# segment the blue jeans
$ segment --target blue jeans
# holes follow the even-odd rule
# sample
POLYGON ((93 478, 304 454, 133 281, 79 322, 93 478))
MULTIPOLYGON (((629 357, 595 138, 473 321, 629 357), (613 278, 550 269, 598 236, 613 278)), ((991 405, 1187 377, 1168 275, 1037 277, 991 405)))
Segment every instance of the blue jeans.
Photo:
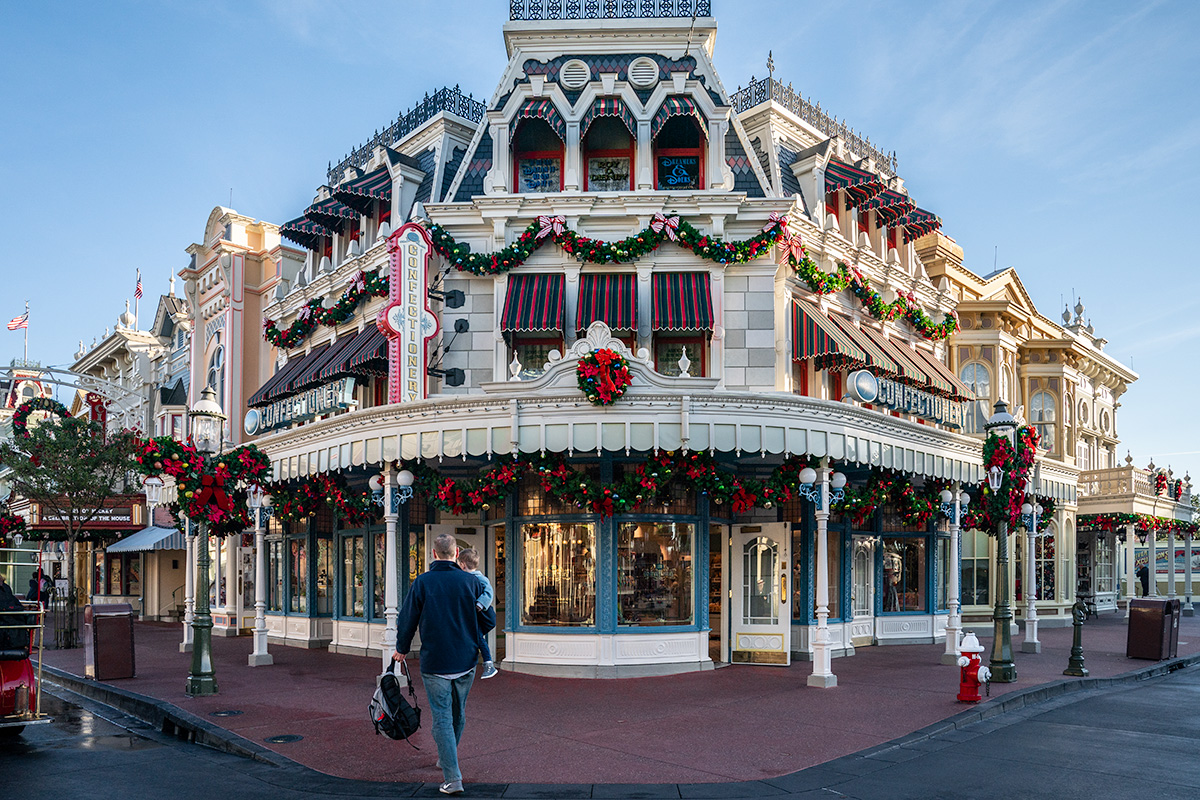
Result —
POLYGON ((462 777, 458 762, 457 749, 465 724, 465 707, 468 694, 475 678, 475 671, 473 667, 467 674, 452 680, 434 675, 422 675, 424 685, 432 717, 431 731, 437 748, 445 782, 461 781, 462 777))

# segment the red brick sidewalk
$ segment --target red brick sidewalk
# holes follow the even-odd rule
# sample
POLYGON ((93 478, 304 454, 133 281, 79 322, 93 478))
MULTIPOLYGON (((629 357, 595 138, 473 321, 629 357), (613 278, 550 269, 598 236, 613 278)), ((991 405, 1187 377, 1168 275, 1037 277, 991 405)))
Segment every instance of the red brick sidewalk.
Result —
MULTIPOLYGON (((506 783, 680 783, 749 780, 782 775, 883 743, 964 710, 955 700, 959 670, 939 664, 943 645, 864 647, 853 657, 833 660, 840 686, 826 691, 805 686, 812 665, 800 662, 787 669, 743 665, 672 677, 611 680, 567 680, 503 673, 472 688, 460 758, 467 781, 506 783)), ((375 735, 366 714, 380 660, 273 646, 274 666, 249 669, 245 662, 252 645, 248 637, 213 640, 219 696, 189 699, 183 692, 191 656, 179 653, 180 626, 145 622, 136 626, 138 678, 112 682, 114 686, 165 700, 254 741, 281 734, 302 734, 302 742, 266 746, 307 766, 335 776, 378 781, 435 782, 441 778, 427 724, 415 739, 421 750, 375 735), (242 710, 238 717, 210 717, 211 711, 242 710)), ((1084 626, 1085 661, 1093 677, 1113 676, 1151 664, 1124 658, 1126 629, 1124 618, 1109 613, 1084 626)), ((993 695, 1062 679, 1071 643, 1071 629, 1042 630, 1043 654, 1020 654, 1021 636, 1013 637, 1019 681, 992 686, 993 695)), ((1186 618, 1181 629, 1180 657, 1200 652, 1200 618, 1186 618)), ((46 663, 76 674, 83 673, 83 650, 47 652, 46 663)))

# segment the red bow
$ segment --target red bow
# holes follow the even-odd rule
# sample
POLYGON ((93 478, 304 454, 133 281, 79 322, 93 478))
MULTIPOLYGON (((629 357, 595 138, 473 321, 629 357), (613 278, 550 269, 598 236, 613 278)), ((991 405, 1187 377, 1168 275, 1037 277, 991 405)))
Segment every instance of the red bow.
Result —
POLYGON ((650 225, 651 230, 656 233, 661 233, 665 231, 668 238, 672 241, 677 241, 677 232, 680 222, 680 216, 667 217, 661 213, 655 213, 652 221, 650 225))
POLYGON ((537 219, 540 229, 535 238, 539 240, 551 234, 560 235, 565 231, 565 217, 559 215, 555 216, 541 215, 537 219))
POLYGON ((225 479, 220 475, 206 475, 201 476, 202 487, 196 498, 196 503, 202 506, 211 505, 223 511, 229 512, 232 507, 230 499, 224 490, 225 479))
POLYGON ((788 221, 786 216, 773 211, 768 218, 768 222, 763 226, 762 230, 765 234, 778 226, 782 229, 786 228, 788 221))

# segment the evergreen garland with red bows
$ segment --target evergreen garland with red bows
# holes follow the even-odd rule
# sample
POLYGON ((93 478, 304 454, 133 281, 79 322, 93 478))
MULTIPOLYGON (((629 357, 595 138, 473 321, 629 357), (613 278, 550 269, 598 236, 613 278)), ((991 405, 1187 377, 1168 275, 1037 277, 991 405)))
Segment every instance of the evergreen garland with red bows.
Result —
POLYGON ((378 507, 374 506, 369 491, 353 492, 341 475, 320 474, 311 479, 297 484, 274 483, 266 487, 272 496, 274 515, 283 521, 297 521, 316 514, 323 504, 335 510, 344 527, 360 527, 376 519, 379 513, 378 507))
POLYGON ((319 325, 335 325, 342 324, 352 319, 356 308, 370 298, 386 296, 389 290, 388 279, 377 271, 367 273, 360 271, 333 307, 326 308, 320 298, 312 298, 301 308, 296 320, 288 328, 281 330, 271 319, 263 319, 263 335, 265 340, 278 347, 296 347, 319 325))
POLYGON ((28 421, 31 414, 36 411, 44 411, 66 419, 72 417, 65 406, 52 398, 42 397, 37 397, 20 404, 15 411, 12 420, 13 434, 21 438, 29 437, 28 421))

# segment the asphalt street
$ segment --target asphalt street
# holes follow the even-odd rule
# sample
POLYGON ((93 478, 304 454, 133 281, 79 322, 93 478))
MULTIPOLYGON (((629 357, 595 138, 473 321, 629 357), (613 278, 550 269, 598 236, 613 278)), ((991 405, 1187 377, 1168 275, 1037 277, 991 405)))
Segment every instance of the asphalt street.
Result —
MULTIPOLYGON (((1106 798, 1200 798, 1200 666, 1128 686, 1079 692, 900 746, 887 745, 778 778, 741 784, 581 785, 469 785, 467 796, 485 798, 674 798, 843 797, 876 800, 883 798, 1055 798, 1059 800, 1106 798)), ((298 765, 277 766, 219 752, 171 738, 113 709, 62 691, 62 698, 44 697, 55 724, 29 728, 18 738, 0 740, 0 796, 17 800, 52 797, 86 797, 97 800, 166 795, 181 800, 231 796, 280 800, 326 796, 437 797, 437 785, 369 783, 329 777, 298 765)))

